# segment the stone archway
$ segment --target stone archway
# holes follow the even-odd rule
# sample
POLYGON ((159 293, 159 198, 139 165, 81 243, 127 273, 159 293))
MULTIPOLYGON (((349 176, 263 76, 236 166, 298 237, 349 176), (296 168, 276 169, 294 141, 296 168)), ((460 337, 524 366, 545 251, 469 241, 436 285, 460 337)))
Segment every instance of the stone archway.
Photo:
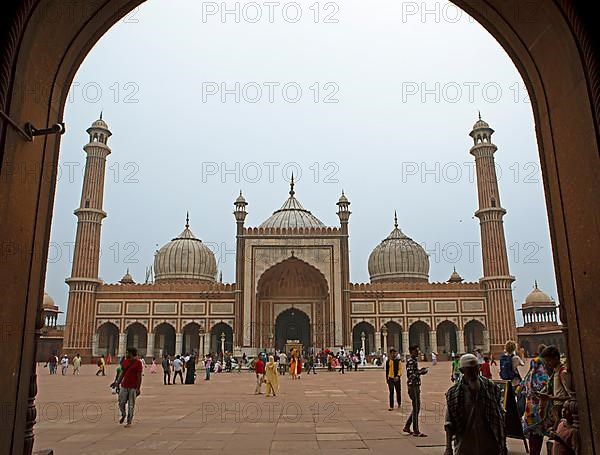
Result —
POLYGON ((266 270, 258 280, 257 291, 256 346, 272 349, 278 336, 283 336, 286 331, 294 326, 301 332, 303 337, 308 336, 303 343, 303 349, 328 347, 333 341, 333 335, 332 324, 329 306, 329 297, 327 281, 321 272, 311 265, 304 261, 292 256, 266 270), (306 329, 306 321, 293 322, 290 315, 295 311, 299 318, 299 311, 308 317, 308 329, 306 329), (277 329, 276 322, 284 313, 288 314, 280 324, 293 324, 287 328, 282 325, 277 329))
POLYGON ((290 308, 280 313, 277 317, 275 323, 274 340, 275 342, 274 347, 279 350, 285 350, 288 342, 294 343, 297 342, 301 344, 304 352, 311 346, 311 332, 310 319, 308 315, 302 311, 298 310, 294 308, 290 308))
POLYGON ((436 344, 438 345, 433 347, 434 350, 445 358, 453 353, 457 354, 461 353, 462 349, 459 350, 458 344, 457 327, 453 322, 447 320, 442 322, 437 326, 436 333, 436 344))
POLYGON ((197 354, 201 354, 203 348, 200 344, 200 325, 194 322, 190 322, 183 327, 182 348, 182 353, 188 353, 192 354, 194 352, 197 354))
POLYGON ((485 326, 479 321, 473 319, 466 324, 465 323, 464 332, 465 341, 467 352, 472 352, 480 348, 483 352, 486 348, 486 343, 484 334, 485 330, 485 326))
POLYGON ((224 322, 220 322, 211 327, 210 338, 210 352, 218 355, 219 357, 223 354, 221 337, 224 335, 224 347, 225 351, 229 352, 233 352, 233 330, 230 325, 224 322))
POLYGON ((352 346, 353 352, 357 353, 361 349, 363 341, 362 340, 364 334, 365 355, 369 355, 375 352, 375 329, 372 324, 365 321, 362 321, 354 326, 352 333, 352 346))
POLYGON ((154 332, 154 341, 153 352, 147 352, 147 356, 155 356, 160 358, 165 354, 172 356, 178 354, 184 354, 175 352, 176 350, 176 334, 175 329, 172 325, 163 322, 155 327, 154 332))
POLYGON ((100 326, 97 331, 98 339, 97 355, 111 356, 111 357, 116 359, 118 353, 119 331, 116 325, 111 322, 106 322, 100 326))
MULTIPOLYGON (((594 453, 600 446, 600 436, 591 429, 600 426, 600 410, 590 404, 600 401, 597 366, 582 360, 595 351, 600 329, 595 322, 595 303, 600 267, 596 260, 598 244, 589 245, 589 239, 597 237, 597 222, 581 223, 581 213, 600 214, 598 165, 600 128, 600 52, 594 45, 598 39, 591 2, 552 1, 508 2, 504 0, 453 0, 492 34, 512 59, 523 77, 532 101, 550 224, 563 322, 568 324, 568 354, 578 395, 582 439, 591 442, 582 446, 583 453, 594 453)), ((27 415, 34 416, 33 404, 35 376, 35 331, 43 293, 43 280, 50 236, 50 224, 56 178, 59 138, 53 135, 30 143, 3 120, 0 132, 0 236, 10 246, 17 246, 19 254, 5 253, 6 260, 0 262, 0 274, 6 281, 2 319, 9 331, 8 342, 0 344, 0 357, 6 360, 6 367, 0 377, 0 388, 6 392, 6 406, 11 415, 0 438, 0 453, 20 454, 32 452, 34 417, 25 423, 27 415), (33 170, 25 178, 13 169, 33 170)), ((42 127, 61 121, 70 85, 85 55, 107 30, 142 1, 138 0, 90 0, 73 3, 52 0, 45 2, 12 2, 6 5, 2 31, 8 42, 0 51, 0 108, 20 126, 28 121, 42 127), (34 90, 38 96, 27 96, 34 90)))
POLYGON ((138 322, 134 322, 126 328, 126 348, 129 348, 133 347, 137 349, 139 357, 143 357, 147 355, 147 343, 148 333, 146 328, 142 324, 138 322))
POLYGON ((403 349, 408 347, 403 346, 402 333, 402 327, 398 323, 393 321, 389 321, 382 326, 381 335, 380 334, 381 340, 382 351, 389 351, 390 348, 394 347, 398 353, 402 354, 404 351, 403 349), (387 334, 384 338, 383 331, 384 326, 387 330, 387 334))
POLYGON ((429 325, 422 321, 416 321, 410 325, 409 330, 409 345, 406 350, 411 346, 415 345, 419 346, 421 352, 427 355, 431 352, 430 339, 430 329, 429 325))

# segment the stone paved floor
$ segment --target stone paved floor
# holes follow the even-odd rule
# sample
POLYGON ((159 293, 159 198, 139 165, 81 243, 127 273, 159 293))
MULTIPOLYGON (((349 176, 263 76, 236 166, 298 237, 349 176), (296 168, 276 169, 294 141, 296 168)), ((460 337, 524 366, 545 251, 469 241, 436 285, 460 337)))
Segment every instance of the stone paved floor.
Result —
MULTIPOLYGON (((438 363, 423 380, 421 428, 430 437, 418 439, 400 432, 411 407, 403 379, 403 407, 392 412, 387 410, 387 388, 382 370, 359 371, 345 374, 320 372, 315 376, 303 374, 299 381, 292 381, 289 376, 281 377, 279 395, 273 399, 254 395, 254 375, 247 372, 213 375, 210 382, 201 380, 195 385, 163 386, 161 373, 152 375, 146 370, 133 424, 130 429, 119 425, 115 396, 111 394, 108 386, 114 376, 115 366, 108 366, 107 377, 95 377, 95 366, 83 366, 81 376, 49 376, 46 370, 39 368, 38 418, 35 443, 36 450, 52 448, 56 455, 84 454, 88 455, 147 454, 210 454, 239 452, 250 454, 286 453, 294 455, 311 454, 443 454, 445 438, 443 430, 444 392, 449 387, 450 363, 438 363)), ((525 453, 523 442, 509 439, 510 454, 525 453)))

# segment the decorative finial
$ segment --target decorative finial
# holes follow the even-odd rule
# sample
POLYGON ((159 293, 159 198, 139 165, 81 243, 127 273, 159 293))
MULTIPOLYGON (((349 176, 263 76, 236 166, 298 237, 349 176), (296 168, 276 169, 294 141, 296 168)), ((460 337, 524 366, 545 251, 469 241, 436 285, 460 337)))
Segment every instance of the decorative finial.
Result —
POLYGON ((456 268, 454 265, 453 270, 456 274, 456 268))
POLYGON ((536 279, 534 282, 534 285, 535 289, 538 289, 538 283, 536 279))
POLYGON ((239 195, 242 196, 242 191, 241 189, 239 195))
POLYGON ((397 230, 398 227, 397 216, 396 209, 394 212, 394 226, 397 230))
POLYGON ((480 121, 481 119, 481 114, 479 110, 478 112, 478 117, 480 121))
POLYGON ((188 229, 189 227, 189 211, 187 211, 186 214, 186 221, 185 228, 188 229))
POLYGON ((126 273, 129 274, 129 267, 127 267, 127 269, 126 273))
POLYGON ((100 118, 101 121, 103 117, 103 112, 101 109, 100 115, 99 119, 100 118))
POLYGON ((290 196, 294 196, 295 193, 294 188, 294 178, 293 171, 291 175, 290 186, 290 190, 289 192, 290 196))

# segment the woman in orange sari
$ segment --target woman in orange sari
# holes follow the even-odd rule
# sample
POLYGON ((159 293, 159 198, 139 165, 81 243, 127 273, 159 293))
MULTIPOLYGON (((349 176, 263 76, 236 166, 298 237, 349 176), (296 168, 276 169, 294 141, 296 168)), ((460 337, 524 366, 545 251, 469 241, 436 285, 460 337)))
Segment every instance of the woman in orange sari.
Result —
POLYGON ((289 369, 290 374, 292 379, 296 379, 296 375, 297 359, 295 355, 295 349, 293 349, 290 354, 289 369))

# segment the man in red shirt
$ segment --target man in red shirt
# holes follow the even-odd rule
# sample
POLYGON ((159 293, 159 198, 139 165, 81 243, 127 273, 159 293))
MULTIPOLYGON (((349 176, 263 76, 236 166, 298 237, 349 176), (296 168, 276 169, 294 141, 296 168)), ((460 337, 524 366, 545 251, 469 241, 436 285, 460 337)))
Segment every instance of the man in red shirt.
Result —
POLYGON ((259 354, 256 361, 254 366, 255 370, 256 378, 256 383, 255 394, 261 394, 261 386, 264 381, 265 365, 261 358, 261 354, 259 354))
POLYGON ((136 348, 128 348, 126 357, 121 364, 122 369, 120 377, 120 390, 118 398, 119 407, 121 415, 119 422, 121 424, 127 419, 126 428, 131 425, 133 417, 136 397, 139 396, 141 387, 143 367, 141 362, 138 357, 138 353, 136 348), (128 404, 127 414, 126 415, 125 404, 128 404))
POLYGON ((480 366, 480 372, 482 376, 486 378, 491 380, 492 379, 492 375, 489 361, 489 357, 485 356, 484 357, 484 361, 480 366))

